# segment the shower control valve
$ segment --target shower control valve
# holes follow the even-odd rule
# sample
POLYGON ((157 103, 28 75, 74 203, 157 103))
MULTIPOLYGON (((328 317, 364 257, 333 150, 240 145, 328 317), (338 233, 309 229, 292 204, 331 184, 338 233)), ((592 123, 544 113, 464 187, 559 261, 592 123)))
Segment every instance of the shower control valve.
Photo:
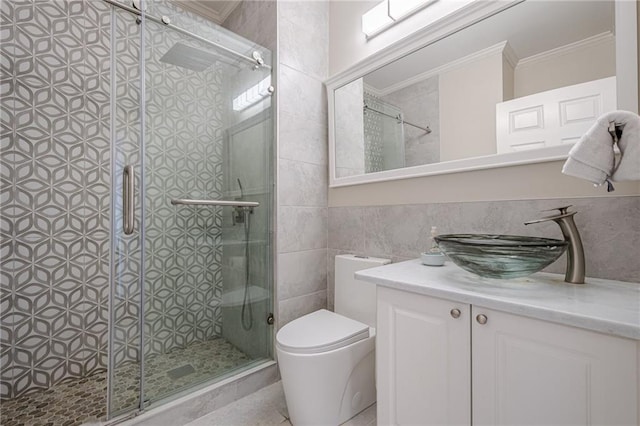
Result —
POLYGON ((241 208, 237 206, 233 208, 232 220, 233 218, 233 225, 241 223, 244 223, 244 214, 241 208))
POLYGON ((245 215, 248 214, 253 214, 253 207, 235 206, 233 209, 232 220, 233 218, 233 225, 240 223, 244 223, 245 221, 245 215))

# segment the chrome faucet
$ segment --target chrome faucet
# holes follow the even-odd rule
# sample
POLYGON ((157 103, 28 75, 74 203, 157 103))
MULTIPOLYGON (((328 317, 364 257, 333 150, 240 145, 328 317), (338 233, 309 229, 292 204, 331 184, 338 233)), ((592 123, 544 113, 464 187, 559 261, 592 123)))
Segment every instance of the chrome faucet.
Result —
POLYGON ((577 213, 567 211, 570 206, 566 206, 545 211, 550 211, 559 210, 558 214, 531 221, 525 222, 525 225, 544 222, 552 220, 560 226, 564 238, 569 244, 567 255, 567 264, 565 278, 565 282, 576 284, 583 284, 585 277, 585 262, 584 251, 580 235, 573 217, 577 213))

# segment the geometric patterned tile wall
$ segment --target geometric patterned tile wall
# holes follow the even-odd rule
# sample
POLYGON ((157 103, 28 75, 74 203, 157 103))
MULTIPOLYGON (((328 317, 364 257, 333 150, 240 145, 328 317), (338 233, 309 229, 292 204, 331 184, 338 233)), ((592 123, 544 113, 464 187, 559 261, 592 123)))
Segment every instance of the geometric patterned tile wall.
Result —
POLYGON ((106 367, 109 231, 109 32, 108 7, 103 2, 85 1, 2 1, 0 5, 1 29, 2 168, 2 221, 0 225, 2 244, 2 347, 1 396, 8 399, 36 388, 45 388, 68 376, 81 376, 106 367))
MULTIPOLYGON (((3 399, 15 397, 31 390, 48 387, 66 377, 78 377, 107 367, 109 286, 109 220, 111 197, 111 160, 119 177, 125 156, 137 162, 137 141, 140 119, 135 115, 140 97, 136 44, 139 28, 119 11, 115 35, 110 34, 111 7, 102 1, 0 1, 1 36, 0 81, 1 113, 0 220, 0 363, 0 394, 3 399), (116 160, 110 158, 110 91, 113 83, 116 91, 116 160), (111 81, 111 38, 116 37, 115 83, 111 81)), ((202 73, 176 71, 174 67, 151 59, 147 65, 147 196, 146 335, 145 352, 162 352, 216 336, 221 332, 220 302, 221 216, 214 209, 178 208, 168 205, 169 198, 191 196, 215 198, 221 196, 223 101, 223 67, 217 65, 202 73)), ((123 285, 113 296, 115 362, 138 361, 138 322, 140 299, 137 275, 141 249, 138 235, 117 239, 115 267, 123 285)), ((151 58, 159 58, 178 37, 161 29, 146 39, 151 58)), ((185 13, 168 4, 154 3, 156 14, 185 13)), ((203 35, 217 39, 213 25, 201 19, 203 35)))

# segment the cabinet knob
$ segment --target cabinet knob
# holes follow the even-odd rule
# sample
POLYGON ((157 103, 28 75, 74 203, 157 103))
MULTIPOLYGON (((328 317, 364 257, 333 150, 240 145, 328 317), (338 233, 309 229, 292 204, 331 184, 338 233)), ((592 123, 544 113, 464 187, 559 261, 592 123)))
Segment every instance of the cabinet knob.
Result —
POLYGON ((456 319, 460 317, 461 315, 461 311, 459 309, 455 308, 450 311, 451 316, 456 319))
POLYGON ((482 325, 486 324, 488 320, 487 316, 483 314, 480 314, 476 316, 476 318, 477 322, 482 325))

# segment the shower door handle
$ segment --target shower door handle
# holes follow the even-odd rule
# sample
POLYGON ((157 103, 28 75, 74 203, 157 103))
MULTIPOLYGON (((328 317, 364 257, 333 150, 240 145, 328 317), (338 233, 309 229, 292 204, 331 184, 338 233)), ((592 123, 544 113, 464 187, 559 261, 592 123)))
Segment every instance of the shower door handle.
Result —
POLYGON ((135 215, 135 175, 133 165, 128 165, 124 167, 123 174, 123 187, 122 191, 123 197, 123 228, 125 236, 134 233, 135 215))

